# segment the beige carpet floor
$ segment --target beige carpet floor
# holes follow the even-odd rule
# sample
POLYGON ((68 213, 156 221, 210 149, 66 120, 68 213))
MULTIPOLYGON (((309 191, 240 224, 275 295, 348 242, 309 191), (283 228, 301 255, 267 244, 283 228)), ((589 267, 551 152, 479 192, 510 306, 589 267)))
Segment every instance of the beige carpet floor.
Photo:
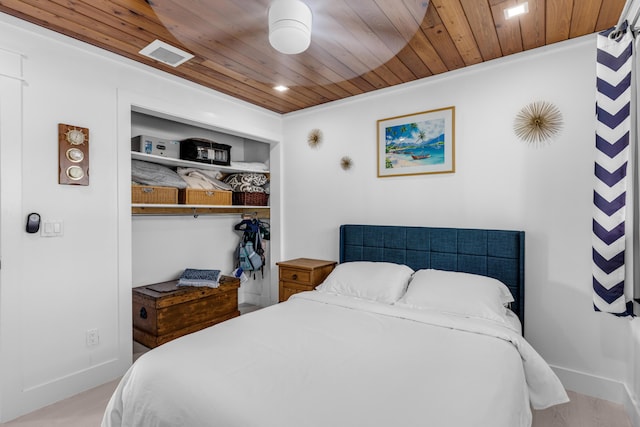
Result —
MULTIPOLYGON (((117 381, 113 381, 29 414, 7 423, 0 423, 0 427, 99 427, 103 412, 113 391, 117 385, 117 381)), ((633 427, 622 405, 613 403, 572 392, 568 392, 572 402, 541 411, 534 411, 533 427, 633 427)))
POLYGON ((111 395, 115 389, 119 380, 116 380, 105 384, 36 411, 6 423, 0 423, 1 427, 99 427, 101 422, 104 411, 111 395))

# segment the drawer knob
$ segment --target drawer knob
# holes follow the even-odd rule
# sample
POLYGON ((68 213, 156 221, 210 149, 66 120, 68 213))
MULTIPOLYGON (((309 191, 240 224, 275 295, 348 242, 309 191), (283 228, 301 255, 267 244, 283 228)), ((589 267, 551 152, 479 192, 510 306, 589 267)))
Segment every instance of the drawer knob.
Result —
POLYGON ((148 316, 145 307, 142 307, 139 314, 142 319, 147 319, 148 316))
POLYGON ((293 281, 294 280, 297 280, 298 278, 297 274, 294 273, 292 276, 293 281))

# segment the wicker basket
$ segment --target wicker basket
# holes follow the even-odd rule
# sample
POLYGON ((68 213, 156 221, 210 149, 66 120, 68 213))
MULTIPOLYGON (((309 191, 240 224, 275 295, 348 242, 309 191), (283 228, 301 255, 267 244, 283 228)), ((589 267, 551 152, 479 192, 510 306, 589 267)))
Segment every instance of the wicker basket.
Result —
POLYGON ((188 188, 179 190, 178 198, 180 204, 189 204, 212 205, 232 205, 232 191, 213 190, 195 189, 188 188))
POLYGON ((267 206, 268 202, 269 195, 265 193, 259 192, 233 192, 233 205, 259 206, 267 206))
POLYGON ((132 203, 163 204, 178 204, 178 189, 171 187, 143 186, 141 185, 132 185, 132 203))

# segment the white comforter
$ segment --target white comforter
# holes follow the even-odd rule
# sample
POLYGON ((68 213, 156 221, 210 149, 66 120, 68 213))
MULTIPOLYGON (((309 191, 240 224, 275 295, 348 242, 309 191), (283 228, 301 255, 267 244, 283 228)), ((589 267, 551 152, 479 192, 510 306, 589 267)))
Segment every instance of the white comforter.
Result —
POLYGON ((287 302, 244 315, 160 346, 141 357, 125 375, 108 404, 102 426, 170 427, 185 426, 253 427, 359 427, 421 426, 438 427, 515 427, 531 425, 530 402, 535 409, 569 401, 558 379, 545 362, 517 332, 497 324, 436 313, 422 312, 311 291, 295 295, 287 302))

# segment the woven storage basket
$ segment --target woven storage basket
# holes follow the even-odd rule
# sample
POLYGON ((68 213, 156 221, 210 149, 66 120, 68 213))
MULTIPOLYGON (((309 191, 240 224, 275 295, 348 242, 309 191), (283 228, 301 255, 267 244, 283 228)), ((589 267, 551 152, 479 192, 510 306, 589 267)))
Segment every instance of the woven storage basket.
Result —
POLYGON ((218 205, 232 205, 232 191, 213 190, 195 189, 188 188, 179 190, 179 203, 184 204, 218 205))
POLYGON ((132 203, 164 204, 178 204, 178 189, 173 187, 144 186, 140 185, 132 185, 132 203))
POLYGON ((265 193, 259 192, 233 192, 233 205, 261 206, 267 206, 268 200, 269 195, 265 193))

